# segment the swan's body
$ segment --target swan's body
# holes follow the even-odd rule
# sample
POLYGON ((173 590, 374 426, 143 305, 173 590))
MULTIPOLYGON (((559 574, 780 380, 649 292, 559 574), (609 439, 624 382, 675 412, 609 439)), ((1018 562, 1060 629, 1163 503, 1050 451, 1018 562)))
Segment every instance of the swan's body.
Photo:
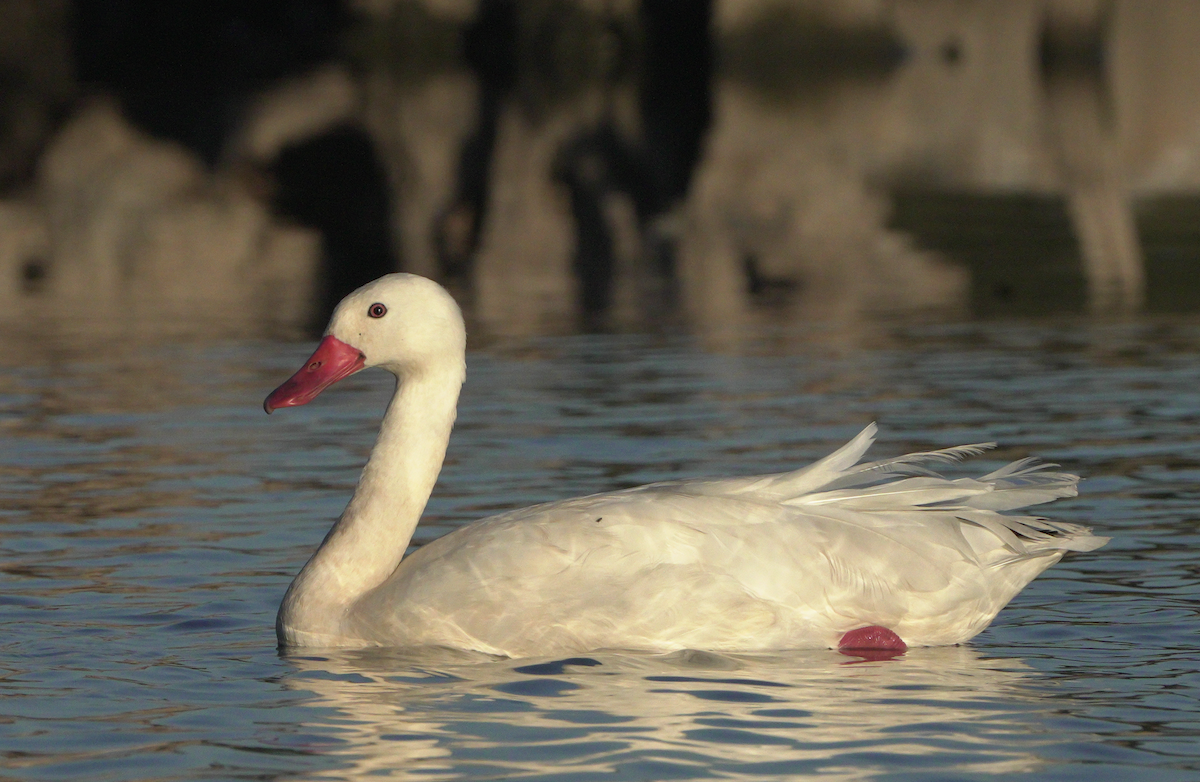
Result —
POLYGON ((750 650, 837 646, 847 633, 869 626, 885 627, 911 646, 963 643, 983 629, 1012 597, 1068 550, 1091 550, 1107 542, 1080 526, 1000 513, 1076 494, 1077 476, 1048 471, 1026 459, 979 479, 948 480, 921 466, 977 453, 983 446, 968 446, 855 467, 873 440, 874 424, 829 457, 796 472, 747 478, 672 482, 546 504, 491 517, 450 533, 401 560, 440 470, 464 373, 465 334, 458 309, 439 285, 412 275, 389 275, 349 295, 336 310, 325 339, 309 364, 268 398, 267 409, 306 402, 331 383, 365 366, 381 365, 398 375, 398 387, 353 500, 286 594, 276 624, 284 646, 442 645, 512 656, 574 652, 600 648, 750 650))

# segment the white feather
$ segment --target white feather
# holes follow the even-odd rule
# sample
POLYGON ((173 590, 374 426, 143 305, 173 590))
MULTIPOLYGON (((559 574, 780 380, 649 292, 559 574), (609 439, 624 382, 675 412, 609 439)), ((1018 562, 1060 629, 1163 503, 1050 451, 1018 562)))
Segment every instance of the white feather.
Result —
POLYGON ((747 650, 834 646, 845 632, 869 625, 885 625, 911 646, 962 643, 978 633, 1019 590, 1066 551, 1088 551, 1106 542, 1078 525, 1003 513, 1075 494, 1077 477, 1025 459, 978 478, 945 479, 932 468, 979 454, 992 444, 966 445, 857 465, 875 439, 874 423, 826 458, 793 472, 744 478, 671 482, 545 504, 483 519, 403 556, 441 466, 462 378, 464 333, 458 309, 439 286, 411 275, 391 275, 352 294, 338 306, 328 332, 348 353, 395 372, 401 382, 381 426, 380 437, 349 507, 287 592, 276 627, 284 645, 440 645, 515 656, 576 652, 599 648, 747 650), (386 305, 387 317, 367 316, 376 303, 386 305))

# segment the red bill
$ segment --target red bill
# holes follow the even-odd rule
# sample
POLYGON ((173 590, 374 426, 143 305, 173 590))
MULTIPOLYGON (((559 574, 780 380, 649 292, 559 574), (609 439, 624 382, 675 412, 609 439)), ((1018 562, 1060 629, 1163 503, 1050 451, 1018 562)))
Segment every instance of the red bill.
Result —
POLYGON ((357 349, 328 334, 323 338, 315 351, 302 368, 270 394, 264 402, 264 409, 269 414, 277 408, 304 405, 311 401, 330 385, 364 368, 365 356, 357 349))

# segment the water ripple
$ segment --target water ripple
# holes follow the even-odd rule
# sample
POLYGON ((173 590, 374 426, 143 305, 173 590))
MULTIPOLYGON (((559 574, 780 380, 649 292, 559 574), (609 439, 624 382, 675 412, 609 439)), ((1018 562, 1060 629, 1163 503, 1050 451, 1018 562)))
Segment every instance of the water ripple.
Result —
POLYGON ((470 376, 448 461, 415 545, 486 513, 554 498, 685 476, 776 470, 821 456, 871 419, 883 424, 882 454, 998 439, 1003 448, 980 460, 982 469, 1032 452, 1087 476, 1080 499, 1055 505, 1054 516, 1093 525, 1114 540, 1100 552, 1068 558, 1033 583, 968 648, 916 649, 890 659, 864 659, 823 651, 758 655, 593 653, 583 657, 511 661, 434 649, 278 656, 272 622, 282 591, 349 498, 390 388, 385 377, 357 376, 309 408, 266 419, 260 397, 306 355, 307 346, 254 343, 51 345, 17 352, 45 363, 0 362, 0 739, 5 779, 393 778, 654 779, 831 777, 837 779, 1058 778, 1188 780, 1200 777, 1200 676, 1195 665, 1200 536, 1195 510, 1200 472, 1200 329, 1188 321, 886 325, 845 334, 819 330, 751 335, 714 348, 684 337, 580 336, 497 343, 469 357, 470 376))

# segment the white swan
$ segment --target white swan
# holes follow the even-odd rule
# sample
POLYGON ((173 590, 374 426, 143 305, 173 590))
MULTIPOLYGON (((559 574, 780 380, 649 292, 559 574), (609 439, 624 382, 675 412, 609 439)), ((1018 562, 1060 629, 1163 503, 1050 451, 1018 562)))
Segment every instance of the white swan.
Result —
POLYGON ((337 306, 323 340, 307 364, 265 400, 265 410, 308 403, 328 385, 366 367, 380 366, 397 376, 397 390, 387 410, 376 444, 348 507, 289 588, 278 613, 277 632, 281 646, 448 646, 516 657, 606 648, 746 650, 841 646, 888 649, 961 643, 978 634, 1027 583, 1069 551, 1091 551, 1108 541, 1077 525, 1001 512, 1075 495, 1078 478, 1024 459, 978 479, 946 480, 925 466, 975 454, 991 445, 965 446, 854 466, 875 438, 873 424, 835 453, 805 468, 777 475, 673 482, 555 502, 502 514, 468 525, 403 556, 440 471, 465 375, 465 327, 454 300, 432 280, 392 273, 351 293, 337 306))

